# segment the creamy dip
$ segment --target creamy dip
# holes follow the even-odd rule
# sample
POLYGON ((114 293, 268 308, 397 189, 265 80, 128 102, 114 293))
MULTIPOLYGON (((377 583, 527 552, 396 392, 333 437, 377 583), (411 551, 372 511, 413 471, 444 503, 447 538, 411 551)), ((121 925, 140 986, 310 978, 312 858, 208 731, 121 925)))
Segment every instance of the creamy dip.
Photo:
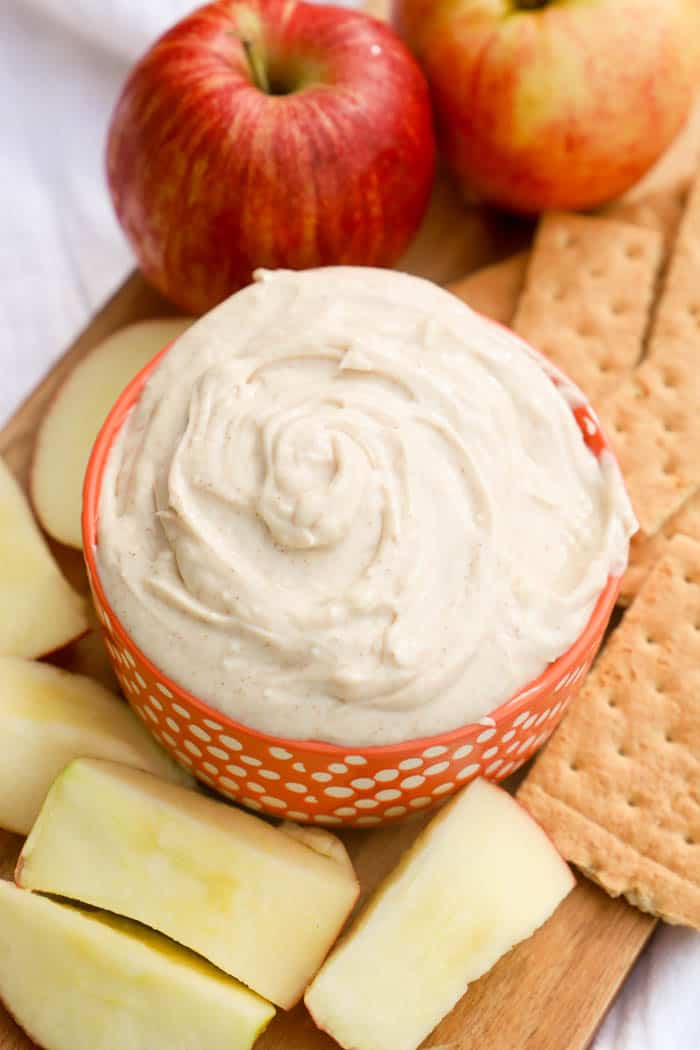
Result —
POLYGON ((383 744, 431 735, 477 720, 534 678, 569 647, 585 626, 609 574, 624 571, 634 518, 612 456, 600 464, 587 448, 571 411, 576 389, 558 389, 539 361, 513 335, 492 325, 431 283, 391 271, 351 268, 266 273, 187 330, 154 370, 109 454, 99 509, 97 560, 107 600, 136 643, 165 674, 217 709, 256 729, 288 738, 311 738, 351 745, 383 744))

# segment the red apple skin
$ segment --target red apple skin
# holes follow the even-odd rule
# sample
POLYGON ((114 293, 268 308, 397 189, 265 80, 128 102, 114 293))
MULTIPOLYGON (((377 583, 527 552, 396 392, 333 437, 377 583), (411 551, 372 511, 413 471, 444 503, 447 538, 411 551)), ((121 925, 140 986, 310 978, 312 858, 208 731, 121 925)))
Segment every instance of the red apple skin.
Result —
POLYGON ((336 264, 387 266, 396 261, 418 228, 428 203, 434 175, 435 143, 428 87, 422 72, 404 44, 388 26, 361 13, 289 0, 227 0, 202 7, 165 34, 134 67, 114 112, 108 138, 107 159, 108 183, 117 215, 147 278, 184 312, 203 313, 249 281, 256 267, 297 269, 336 264), (254 84, 240 38, 240 17, 258 19, 271 79, 301 86, 289 95, 266 94, 254 84))
POLYGON ((688 117, 698 79, 697 65, 700 34, 700 4, 693 0, 546 0, 538 9, 516 11, 518 0, 393 0, 393 23, 422 64, 430 83, 440 142, 446 161, 467 193, 513 211, 532 214, 547 209, 577 209, 596 206, 618 195, 638 180, 669 145, 688 117))

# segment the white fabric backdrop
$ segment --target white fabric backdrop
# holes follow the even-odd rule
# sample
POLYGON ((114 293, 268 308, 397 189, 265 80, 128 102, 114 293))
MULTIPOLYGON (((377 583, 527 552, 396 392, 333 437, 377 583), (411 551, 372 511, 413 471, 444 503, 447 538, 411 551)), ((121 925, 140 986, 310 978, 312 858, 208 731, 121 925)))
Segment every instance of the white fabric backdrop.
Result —
MULTIPOLYGON (((131 257, 112 215, 103 177, 103 148, 108 117, 130 63, 158 33, 195 5, 191 0, 0 0, 0 125, 2 149, 0 181, 0 426, 128 271, 131 257)), ((687 931, 661 927, 640 960, 598 1035, 594 1050, 700 1050, 700 936, 687 931)))

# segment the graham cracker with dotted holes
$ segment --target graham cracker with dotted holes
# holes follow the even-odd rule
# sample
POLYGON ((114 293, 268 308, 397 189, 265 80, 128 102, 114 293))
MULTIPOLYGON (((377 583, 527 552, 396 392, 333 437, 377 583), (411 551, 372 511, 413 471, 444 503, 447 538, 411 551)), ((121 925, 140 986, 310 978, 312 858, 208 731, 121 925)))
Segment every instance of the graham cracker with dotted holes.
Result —
MULTIPOLYGON (((511 326, 516 312, 530 259, 530 251, 524 251, 483 268, 448 286, 450 291, 480 313, 507 326, 511 326)), ((690 180, 683 178, 664 189, 633 200, 622 199, 611 203, 598 214, 604 217, 655 230, 663 236, 664 248, 661 270, 663 270, 670 254, 685 206, 690 180)))
POLYGON ((700 176, 692 188, 657 311, 646 360, 601 406, 601 416, 614 444, 642 530, 648 536, 653 535, 700 486, 700 284, 700 176))
POLYGON ((666 521, 658 532, 652 536, 646 536, 640 532, 633 537, 630 548, 630 559, 628 568, 623 578, 619 598, 620 604, 627 605, 631 603, 652 567, 664 554, 670 541, 677 535, 684 535, 700 542, 700 491, 694 495, 670 518, 666 521))
POLYGON ((547 355, 595 402, 614 389, 635 366, 641 357, 659 268, 663 252, 663 238, 658 231, 606 219, 551 212, 542 219, 538 228, 524 289, 513 323, 516 332, 547 355))
POLYGON ((622 894, 633 904, 670 922, 700 928, 700 542, 678 535, 643 585, 639 595, 612 636, 571 709, 518 792, 518 797, 547 831, 562 854, 614 896, 622 894))
POLYGON ((685 207, 691 182, 690 178, 682 178, 667 188, 630 201, 624 198, 613 202, 602 210, 599 214, 604 217, 644 227, 658 231, 664 239, 665 254, 669 255, 676 238, 685 207))

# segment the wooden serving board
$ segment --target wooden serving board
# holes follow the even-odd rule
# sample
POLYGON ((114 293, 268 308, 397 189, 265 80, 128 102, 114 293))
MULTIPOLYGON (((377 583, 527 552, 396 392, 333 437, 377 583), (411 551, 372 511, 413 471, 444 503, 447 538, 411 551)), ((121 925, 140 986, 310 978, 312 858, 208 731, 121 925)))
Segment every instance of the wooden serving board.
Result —
MULTIPOLYGON (((614 900, 581 876, 575 889, 541 930, 501 959, 491 972, 470 987, 467 994, 424 1043, 427 1050, 586 1050, 607 1009, 654 928, 655 920, 618 899, 614 900)), ((531 233, 530 225, 466 205, 446 180, 439 179, 425 224, 398 268, 446 284, 527 244, 531 233)), ((75 363, 105 337, 132 321, 173 313, 173 309, 135 273, 102 309, 0 433, 0 453, 25 487, 27 483, 35 433, 55 392, 75 363)), ((349 831, 342 834, 356 867, 365 897, 392 867, 426 821, 418 818, 399 826, 369 831, 349 831)), ((337 1044, 316 1029, 302 1006, 287 1014, 280 1012, 256 1046, 257 1050, 332 1050, 337 1044)), ((700 151, 700 106, 686 131, 650 175, 631 192, 632 199, 675 182, 696 168, 700 151)), ((62 666, 98 677, 114 688, 116 683, 97 632, 63 650, 55 660, 62 666)), ((88 589, 80 553, 52 543, 55 556, 70 581, 84 594, 88 589)), ((33 1045, 0 1006, 0 1050, 32 1050, 33 1045)), ((0 877, 10 878, 21 844, 19 837, 0 831, 0 877)), ((387 0, 367 0, 376 14, 384 13, 387 0)))
MULTIPOLYGON (((582 1050, 588 1045, 604 1013, 653 929, 654 921, 582 880, 548 923, 535 936, 512 951, 488 975, 470 987, 469 992, 426 1042, 426 1047, 456 1050, 526 1050, 562 1050, 582 1050)), ((400 267, 444 284, 523 245, 528 238, 529 227, 464 205, 446 181, 439 182, 426 224, 400 267)), ((0 453, 24 485, 27 481, 35 432, 57 387, 76 362, 106 336, 133 320, 172 313, 172 309, 135 273, 112 298, 0 433, 0 453)), ((425 822, 418 819, 397 827, 343 834, 356 866, 365 896, 389 870, 425 822)), ((316 1029, 302 1006, 289 1014, 280 1013, 257 1045, 260 1050, 331 1050, 336 1044, 316 1029)), ((115 685, 99 636, 95 633, 67 648, 57 659, 62 666, 94 675, 115 685)), ((81 554, 53 543, 53 550, 66 575, 81 592, 88 593, 81 554)), ((4 1013, 0 1012, 0 1050, 29 1050, 33 1045, 4 1013)), ((22 840, 0 831, 0 875, 10 877, 22 840)))

